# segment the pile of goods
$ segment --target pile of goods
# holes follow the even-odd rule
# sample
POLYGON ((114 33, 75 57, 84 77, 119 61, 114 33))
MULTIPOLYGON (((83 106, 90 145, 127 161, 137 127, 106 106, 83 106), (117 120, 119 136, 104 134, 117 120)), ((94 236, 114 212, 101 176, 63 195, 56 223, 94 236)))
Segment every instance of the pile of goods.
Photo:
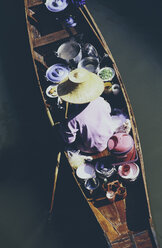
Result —
POLYGON ((122 133, 113 135, 108 142, 108 148, 112 151, 110 156, 101 158, 97 160, 92 160, 92 157, 88 156, 88 157, 81 155, 78 151, 72 154, 69 159, 70 165, 72 160, 72 166, 81 185, 83 185, 83 189, 87 191, 92 197, 96 197, 101 196, 106 199, 110 202, 117 201, 125 198, 127 194, 127 190, 126 189, 129 184, 134 182, 138 179, 140 172, 139 166, 135 162, 138 158, 136 152, 133 139, 130 135, 122 133))

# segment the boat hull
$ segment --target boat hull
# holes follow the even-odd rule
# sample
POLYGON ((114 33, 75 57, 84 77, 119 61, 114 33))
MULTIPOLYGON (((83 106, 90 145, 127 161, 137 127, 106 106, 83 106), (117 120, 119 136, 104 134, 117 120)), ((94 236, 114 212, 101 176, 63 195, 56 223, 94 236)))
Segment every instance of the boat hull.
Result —
MULTIPOLYGON (((73 6, 71 11, 76 11, 75 13, 79 21, 84 22, 76 27, 66 28, 64 24, 60 24, 57 20, 61 20, 62 16, 60 15, 55 16, 56 25, 55 26, 55 30, 51 32, 53 25, 50 29, 45 22, 42 16, 46 16, 50 21, 53 16, 49 12, 49 16, 43 2, 43 0, 25 0, 25 7, 27 26, 32 56, 38 83, 46 111, 50 122, 52 126, 57 124, 62 116, 57 108, 57 103, 54 109, 51 107, 51 103, 45 94, 45 86, 43 74, 51 66, 51 56, 63 42, 75 37, 77 39, 81 35, 86 33, 85 41, 93 40, 102 55, 106 53, 116 74, 116 82, 120 85, 121 93, 121 98, 127 111, 131 124, 132 130, 132 134, 138 158, 138 163, 140 166, 141 173, 137 182, 127 186, 127 197, 123 199, 119 199, 113 203, 107 202, 107 199, 100 197, 91 197, 85 190, 83 186, 79 181, 76 175, 75 171, 72 167, 68 154, 65 151, 65 155, 71 167, 74 178, 76 182, 103 231, 110 247, 128 247, 144 247, 158 247, 154 233, 154 228, 152 223, 152 219, 147 188, 145 174, 144 165, 141 147, 133 110, 119 71, 111 53, 102 35, 89 11, 85 5, 83 7, 76 10, 73 6), (140 221, 143 214, 144 220, 140 221)), ((68 7, 66 12, 70 11, 68 7)), ((114 100, 112 100, 112 104, 114 104, 114 100)))

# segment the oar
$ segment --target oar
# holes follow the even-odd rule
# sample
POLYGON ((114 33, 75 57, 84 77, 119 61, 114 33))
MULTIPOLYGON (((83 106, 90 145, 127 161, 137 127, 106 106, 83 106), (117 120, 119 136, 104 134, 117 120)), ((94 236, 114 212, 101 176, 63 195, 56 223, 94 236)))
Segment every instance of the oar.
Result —
POLYGON ((51 216, 54 204, 54 200, 56 188, 56 186, 58 175, 60 162, 61 156, 61 152, 59 152, 57 156, 57 164, 55 170, 54 180, 53 189, 52 195, 51 204, 49 212, 50 216, 51 216))
POLYGON ((65 115, 65 119, 69 118, 68 117, 68 110, 69 104, 70 103, 66 102, 66 106, 65 115))

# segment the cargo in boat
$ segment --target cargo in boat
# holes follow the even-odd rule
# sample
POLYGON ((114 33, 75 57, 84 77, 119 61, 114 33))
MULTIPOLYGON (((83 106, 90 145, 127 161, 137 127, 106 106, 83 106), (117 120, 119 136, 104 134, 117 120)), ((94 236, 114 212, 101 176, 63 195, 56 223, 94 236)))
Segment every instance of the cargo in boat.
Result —
POLYGON ((132 108, 124 85, 118 69, 110 51, 102 35, 89 11, 86 6, 84 1, 64 0, 47 0, 46 2, 42 0, 25 0, 26 19, 32 56, 38 83, 46 111, 51 124, 53 128, 68 119, 73 108, 69 103, 65 101, 59 92, 60 84, 69 77, 70 73, 78 68, 83 68, 100 77, 104 85, 104 89, 101 94, 102 98, 109 103, 114 111, 114 123, 117 116, 126 116, 125 126, 121 124, 121 129, 114 133, 108 141, 107 147, 103 151, 89 154, 83 154, 77 150, 73 150, 68 147, 63 152, 61 150, 58 155, 51 207, 50 211, 52 211, 56 182, 59 166, 61 153, 66 156, 76 182, 103 231, 109 246, 114 248, 119 247, 158 247, 155 233, 153 225, 146 183, 142 153, 136 124, 132 108))

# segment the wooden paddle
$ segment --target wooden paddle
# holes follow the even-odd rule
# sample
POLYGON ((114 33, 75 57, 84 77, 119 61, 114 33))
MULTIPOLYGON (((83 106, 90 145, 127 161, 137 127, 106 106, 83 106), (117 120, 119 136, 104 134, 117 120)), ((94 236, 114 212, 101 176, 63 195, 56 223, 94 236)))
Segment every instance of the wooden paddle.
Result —
POLYGON ((107 147, 105 150, 96 154, 90 156, 94 159, 97 159, 109 156, 112 154, 108 151, 107 147))
POLYGON ((54 178, 53 189, 52 195, 51 204, 49 212, 50 216, 52 213, 54 204, 54 200, 56 188, 56 186, 58 175, 60 163, 61 157, 61 152, 59 152, 57 156, 57 165, 56 165, 54 178))

